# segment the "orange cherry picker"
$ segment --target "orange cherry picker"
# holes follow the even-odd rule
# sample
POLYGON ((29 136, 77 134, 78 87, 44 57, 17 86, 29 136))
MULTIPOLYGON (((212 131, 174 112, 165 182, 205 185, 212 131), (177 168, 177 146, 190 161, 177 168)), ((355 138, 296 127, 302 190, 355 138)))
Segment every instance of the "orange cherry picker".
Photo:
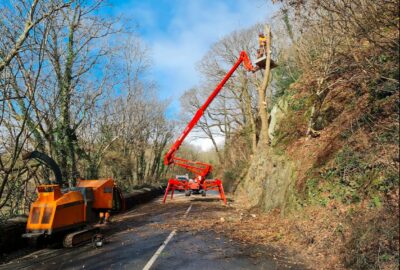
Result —
POLYGON ((209 164, 201 162, 187 160, 179 157, 175 157, 175 153, 176 153, 186 137, 197 123, 211 103, 221 90, 225 84, 242 62, 246 70, 253 72, 257 70, 252 64, 246 52, 242 51, 237 61, 214 90, 205 102, 196 113, 192 119, 164 157, 164 164, 168 166, 174 164, 184 168, 196 175, 195 179, 192 181, 181 181, 173 178, 169 179, 167 188, 164 197, 163 202, 164 204, 169 193, 171 190, 171 199, 173 198, 174 190, 185 190, 186 195, 189 196, 191 192, 196 193, 201 193, 204 197, 207 190, 215 190, 219 192, 221 200, 226 204, 226 199, 221 179, 206 179, 207 175, 212 171, 212 166, 209 164))

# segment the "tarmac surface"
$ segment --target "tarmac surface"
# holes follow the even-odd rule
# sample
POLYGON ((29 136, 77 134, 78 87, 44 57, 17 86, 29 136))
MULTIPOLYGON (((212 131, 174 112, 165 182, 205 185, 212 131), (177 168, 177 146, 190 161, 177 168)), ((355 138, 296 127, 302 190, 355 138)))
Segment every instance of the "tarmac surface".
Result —
POLYGON ((162 198, 158 198, 148 203, 113 217, 113 221, 105 230, 105 239, 103 247, 97 249, 91 244, 73 248, 49 248, 25 251, 23 255, 14 258, 6 264, 0 265, 0 270, 5 269, 155 269, 272 269, 305 269, 298 265, 291 265, 277 260, 265 250, 259 247, 246 247, 212 231, 204 231, 198 232, 167 230, 161 229, 153 225, 162 224, 170 218, 185 218, 190 219, 191 215, 202 214, 195 211, 199 206, 209 203, 219 203, 217 195, 209 195, 202 200, 201 196, 186 197, 179 193, 175 195, 173 202, 168 199, 167 204, 162 204, 162 198), (260 250, 266 254, 259 256, 251 256, 255 253, 260 254, 260 250))

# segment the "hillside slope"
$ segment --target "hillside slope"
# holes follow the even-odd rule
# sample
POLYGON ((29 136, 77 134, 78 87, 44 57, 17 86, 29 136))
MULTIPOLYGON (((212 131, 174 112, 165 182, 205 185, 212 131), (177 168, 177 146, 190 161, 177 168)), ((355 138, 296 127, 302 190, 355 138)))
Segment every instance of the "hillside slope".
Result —
MULTIPOLYGON (((268 214, 263 217, 265 231, 279 233, 280 238, 267 238, 266 243, 277 242, 293 246, 315 263, 315 268, 398 269, 399 251, 399 85, 398 19, 390 8, 391 2, 380 5, 371 2, 371 13, 367 15, 368 5, 361 3, 357 10, 355 6, 345 6, 346 12, 354 7, 354 17, 336 10, 343 1, 337 1, 337 6, 323 0, 318 8, 321 13, 318 24, 304 28, 300 39, 292 38, 291 55, 282 60, 276 74, 290 71, 289 67, 297 66, 300 75, 285 88, 270 112, 270 136, 272 140, 271 145, 258 145, 235 192, 236 200, 249 209, 260 209, 268 214), (348 21, 349 25, 354 19, 354 25, 347 29, 338 24, 338 17, 348 21), (322 17, 323 12, 328 12, 332 17, 322 17)), ((306 22, 311 22, 309 12, 302 19, 306 22)), ((274 75, 278 83, 286 78, 274 75)))
POLYGON ((307 96, 301 89, 307 82, 302 81, 292 85, 288 95, 283 97, 289 105, 282 119, 277 122, 273 144, 260 149, 253 157, 245 179, 241 182, 236 192, 236 198, 247 203, 247 207, 259 207, 266 211, 277 209, 287 218, 297 217, 292 221, 297 230, 287 232, 297 234, 301 243, 307 234, 307 246, 314 246, 318 250, 325 253, 328 261, 341 257, 337 264, 362 268, 377 264, 381 265, 386 261, 396 263, 398 256, 398 232, 399 228, 398 147, 399 134, 398 111, 398 94, 393 94, 371 102, 368 93, 357 96, 343 86, 335 89, 322 108, 322 112, 327 115, 336 115, 315 138, 302 135, 306 126, 307 105, 307 96), (326 245, 337 248, 335 252, 326 249, 326 245))

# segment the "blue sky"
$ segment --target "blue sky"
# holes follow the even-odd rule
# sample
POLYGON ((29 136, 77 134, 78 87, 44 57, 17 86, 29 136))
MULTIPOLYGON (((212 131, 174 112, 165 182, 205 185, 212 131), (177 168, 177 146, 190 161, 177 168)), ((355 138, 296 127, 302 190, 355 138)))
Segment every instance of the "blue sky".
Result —
POLYGON ((152 0, 126 0, 122 1, 112 0, 112 13, 131 19, 138 23, 140 36, 151 51, 153 60, 153 76, 157 81, 161 98, 169 98, 172 102, 169 109, 169 116, 174 118, 179 111, 179 97, 186 90, 194 86, 199 82, 200 76, 196 69, 196 64, 207 52, 213 43, 217 42, 221 38, 235 30, 249 27, 259 22, 264 22, 278 7, 265 0, 152 0))
MULTIPOLYGON (((171 102, 166 117, 176 119, 180 111, 179 99, 185 90, 197 85, 200 80, 200 74, 196 69, 196 65, 208 51, 213 44, 223 37, 236 30, 250 27, 258 23, 266 22, 279 7, 267 0, 156 0, 109 0, 112 4, 110 15, 131 19, 133 24, 138 24, 138 32, 152 54, 153 65, 152 70, 152 76, 157 81, 159 94, 162 99, 169 99, 171 102)), ((211 142, 203 139, 197 139, 193 144, 199 146, 204 150, 211 147, 211 142)))

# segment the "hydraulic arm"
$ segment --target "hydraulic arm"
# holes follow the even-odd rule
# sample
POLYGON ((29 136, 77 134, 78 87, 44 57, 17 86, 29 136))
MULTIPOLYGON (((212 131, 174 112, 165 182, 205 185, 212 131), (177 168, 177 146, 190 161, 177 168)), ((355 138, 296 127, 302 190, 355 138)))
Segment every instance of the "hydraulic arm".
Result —
POLYGON ((252 64, 246 52, 242 51, 237 61, 210 95, 203 105, 201 106, 192 119, 188 124, 182 133, 170 149, 165 156, 164 160, 164 164, 167 165, 174 163, 174 155, 184 141, 186 137, 197 123, 204 113, 205 111, 211 103, 221 90, 225 84, 243 61, 244 66, 248 71, 252 71, 255 69, 252 64))
MULTIPOLYGON (((205 180, 207 175, 212 171, 212 165, 204 163, 186 160, 181 158, 175 157, 175 154, 187 136, 203 115, 205 111, 221 90, 225 84, 242 62, 246 70, 251 71, 255 70, 246 52, 242 51, 238 59, 222 80, 216 87, 205 102, 199 109, 188 124, 184 130, 166 154, 164 158, 164 164, 169 165, 174 164, 184 168, 196 174, 196 180, 201 188, 209 189, 218 188, 222 199, 226 202, 221 180, 217 179, 213 180, 205 180)), ((181 183, 175 179, 170 179, 164 198, 164 203, 170 189, 172 191, 171 198, 172 198, 175 187, 181 183)), ((187 189, 189 187, 183 187, 187 189)))

